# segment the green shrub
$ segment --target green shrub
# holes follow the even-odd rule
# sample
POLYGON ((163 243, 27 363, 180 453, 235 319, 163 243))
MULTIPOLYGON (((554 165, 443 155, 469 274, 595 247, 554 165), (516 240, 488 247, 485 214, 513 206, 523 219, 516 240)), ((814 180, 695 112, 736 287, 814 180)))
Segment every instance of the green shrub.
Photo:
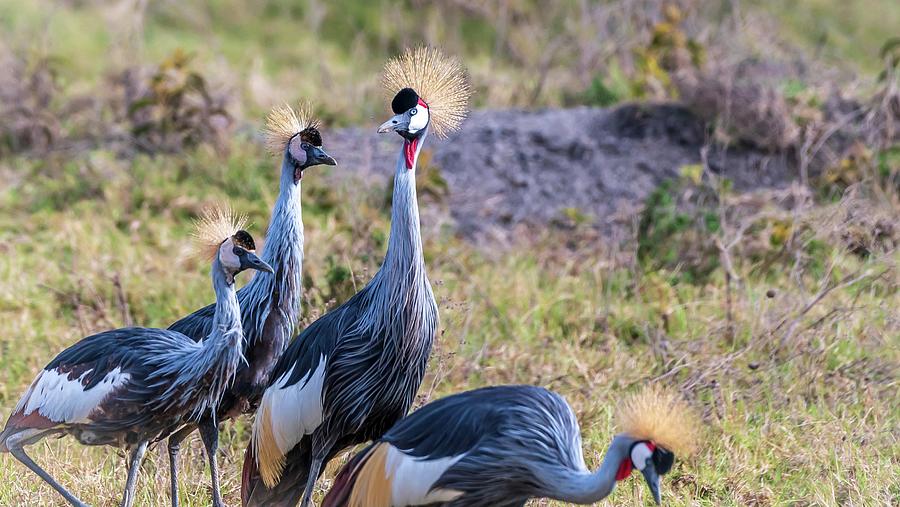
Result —
POLYGON ((718 253, 712 238, 719 229, 719 219, 713 207, 717 201, 711 190, 700 187, 691 187, 698 191, 685 195, 686 182, 667 180, 660 184, 646 199, 639 220, 637 235, 637 256, 644 269, 651 271, 664 269, 672 272, 674 278, 690 282, 702 282, 719 266, 718 253))

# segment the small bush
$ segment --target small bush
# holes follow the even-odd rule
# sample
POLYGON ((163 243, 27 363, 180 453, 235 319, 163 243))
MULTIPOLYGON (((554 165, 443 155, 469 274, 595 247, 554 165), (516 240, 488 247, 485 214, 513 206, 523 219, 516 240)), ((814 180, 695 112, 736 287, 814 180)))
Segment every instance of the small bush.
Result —
POLYGON ((132 69, 121 74, 119 80, 128 81, 138 79, 138 83, 126 83, 123 89, 126 93, 126 120, 129 126, 135 148, 146 153, 167 152, 171 153, 199 144, 208 143, 220 148, 226 144, 233 121, 227 109, 228 98, 226 94, 212 92, 206 80, 192 65, 192 58, 182 51, 177 50, 164 60, 148 79, 142 77, 143 72, 132 69))
POLYGON ((0 52, 0 62, 7 71, 0 79, 0 154, 45 154, 50 151, 66 150, 83 155, 94 149, 109 149, 123 155, 131 155, 136 151, 153 154, 161 152, 172 153, 201 144, 210 144, 220 149, 227 147, 233 122, 229 109, 232 100, 228 94, 213 90, 206 79, 192 64, 192 59, 185 53, 177 50, 151 71, 139 64, 107 77, 101 86, 82 93, 72 93, 64 89, 57 77, 56 64, 52 57, 42 56, 28 58, 9 52, 0 52))
POLYGON ((8 53, 0 55, 0 66, 5 70, 0 78, 0 154, 26 152, 45 152, 56 144, 63 135, 59 112, 56 108, 60 88, 54 63, 52 59, 45 57, 39 57, 30 61, 8 53))
POLYGON ((695 187, 684 181, 664 181, 646 199, 639 220, 637 235, 637 256, 644 268, 651 271, 665 269, 673 272, 675 277, 690 282, 703 281, 719 266, 718 255, 712 236, 719 230, 718 217, 714 210, 717 199, 709 188, 695 187))

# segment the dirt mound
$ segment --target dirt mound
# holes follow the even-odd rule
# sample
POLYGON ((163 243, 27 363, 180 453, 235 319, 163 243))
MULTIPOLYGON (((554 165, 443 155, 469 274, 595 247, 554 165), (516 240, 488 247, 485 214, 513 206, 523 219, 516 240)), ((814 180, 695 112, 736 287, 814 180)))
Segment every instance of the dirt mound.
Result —
MULTIPOLYGON (((684 108, 674 104, 640 104, 608 109, 584 108, 531 111, 509 110, 499 111, 483 110, 472 113, 460 132, 445 141, 429 138, 426 149, 431 150, 430 163, 438 167, 449 186, 449 211, 461 234, 469 238, 502 235, 521 225, 554 223, 575 211, 604 231, 631 222, 646 196, 664 180, 678 177, 681 166, 700 163, 706 136, 704 123, 684 108)), ((371 130, 356 128, 335 131, 325 142, 329 150, 351 174, 382 178, 391 177, 398 148, 397 136, 380 136, 371 130)), ((710 168, 733 181, 736 189, 782 186, 795 177, 786 156, 769 154, 750 149, 707 152, 710 168)))

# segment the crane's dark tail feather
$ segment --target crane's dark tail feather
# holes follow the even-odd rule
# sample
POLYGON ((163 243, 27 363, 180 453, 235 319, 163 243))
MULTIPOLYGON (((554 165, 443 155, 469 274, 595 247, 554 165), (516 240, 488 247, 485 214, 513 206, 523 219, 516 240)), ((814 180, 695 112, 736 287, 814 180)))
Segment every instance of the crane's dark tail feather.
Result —
POLYGON ((295 507, 302 498, 307 480, 309 470, 310 442, 306 437, 286 455, 286 466, 278 483, 271 490, 264 484, 258 470, 255 455, 250 444, 245 454, 242 473, 241 498, 243 507, 295 507))
POLYGON ((247 507, 251 491, 255 485, 261 482, 256 462, 255 454, 252 442, 246 448, 242 469, 241 484, 241 502, 242 506, 247 507))

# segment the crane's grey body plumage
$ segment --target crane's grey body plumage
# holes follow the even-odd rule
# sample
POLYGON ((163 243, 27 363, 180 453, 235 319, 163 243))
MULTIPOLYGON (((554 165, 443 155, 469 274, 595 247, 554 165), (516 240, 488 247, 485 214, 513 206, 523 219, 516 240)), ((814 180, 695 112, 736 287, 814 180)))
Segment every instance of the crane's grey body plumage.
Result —
MULTIPOLYGON (((245 360, 238 368, 229 389, 223 390, 214 410, 206 410, 198 422, 209 462, 215 507, 222 505, 219 491, 216 455, 218 446, 218 424, 222 421, 255 410, 277 360, 285 349, 299 320, 300 312, 304 233, 300 198, 301 184, 294 176, 296 169, 286 147, 282 162, 279 195, 274 206, 260 258, 273 267, 274 273, 257 272, 246 286, 236 292, 241 310, 240 320, 244 338, 242 350, 245 360)), ((181 332, 198 341, 208 334, 213 324, 214 305, 209 305, 175 322, 169 329, 181 332)), ((178 506, 178 455, 181 441, 195 429, 192 423, 170 437, 169 445, 172 506, 178 506)))
MULTIPOLYGON (((236 292, 241 311, 241 319, 244 338, 243 351, 247 363, 239 366, 231 389, 227 390, 219 404, 216 416, 217 422, 255 409, 266 386, 272 369, 292 337, 300 315, 302 269, 304 238, 300 198, 301 186, 293 180, 294 169, 285 156, 282 166, 279 196, 274 206, 260 257, 273 268, 274 273, 259 272, 243 287, 236 292)), ((180 332, 198 341, 209 335, 212 325, 215 305, 211 304, 173 323, 168 329, 180 332)))
MULTIPOLYGON (((226 274, 217 256, 213 263, 212 278, 217 300, 208 336, 201 343, 172 330, 131 327, 99 333, 85 338, 61 353, 43 369, 16 407, 0 437, 0 449, 8 450, 46 480, 45 473, 25 455, 22 447, 51 434, 71 434, 84 445, 109 445, 131 449, 132 455, 123 505, 132 505, 138 465, 148 444, 160 440, 185 425, 193 424, 207 411, 215 411, 238 366, 243 362, 240 311, 231 276, 226 274)), ((82 505, 73 495, 50 479, 49 483, 75 505, 82 505)))
MULTIPOLYGON (((453 492, 451 500, 426 504, 448 507, 522 506, 531 498, 551 498, 578 503, 592 503, 608 495, 614 487, 616 470, 634 440, 622 434, 616 437, 600 469, 593 473, 588 471, 583 460, 579 425, 571 407, 560 395, 542 388, 531 386, 496 386, 460 393, 429 403, 395 425, 392 429, 353 459, 335 480, 335 488, 325 499, 323 507, 346 506, 353 492, 353 480, 347 475, 378 446, 387 444, 410 460, 421 462, 438 462, 449 458, 453 459, 430 486, 429 490, 453 492)), ((393 476, 388 480, 413 482, 418 478, 393 476)))
MULTIPOLYGON (((304 389, 324 362, 323 388, 311 396, 321 396, 321 421, 312 428, 295 428, 293 448, 283 449, 285 465, 277 484, 270 489, 263 484, 257 472, 253 444, 246 455, 242 493, 245 505, 295 505, 306 491, 306 484, 314 481, 322 471, 321 466, 342 449, 380 436, 409 411, 424 375, 438 323, 437 306, 426 274, 416 198, 414 169, 407 169, 405 159, 401 153, 395 175, 390 236, 387 252, 382 266, 370 282, 356 295, 306 328, 290 345, 273 372, 267 394, 304 389)), ((265 395, 260 411, 267 410, 265 395)), ((259 411, 255 425, 261 424, 259 411)), ((274 428, 275 432, 290 431, 274 428)))
POLYGON ((433 486, 464 492, 463 496, 445 505, 452 506, 522 505, 530 498, 540 496, 549 487, 547 471, 557 469, 586 471, 581 451, 580 429, 570 407, 560 396, 547 390, 530 386, 500 386, 463 393, 438 400, 423 407, 391 430, 381 439, 415 457, 430 459, 463 455, 461 459, 449 468, 433 486), (436 432, 433 428, 447 428, 448 432, 436 432))

